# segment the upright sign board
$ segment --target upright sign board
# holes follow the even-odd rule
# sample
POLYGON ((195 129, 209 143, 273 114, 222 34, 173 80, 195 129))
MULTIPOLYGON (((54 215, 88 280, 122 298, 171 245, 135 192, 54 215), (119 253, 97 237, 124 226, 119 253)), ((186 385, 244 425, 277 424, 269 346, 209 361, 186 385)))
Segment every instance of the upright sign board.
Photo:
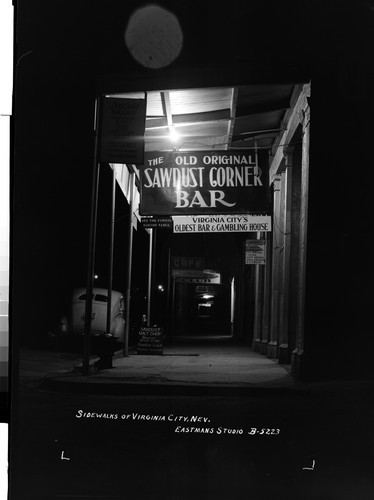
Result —
POLYGON ((257 154, 253 151, 247 152, 213 151, 214 152, 197 151, 195 152, 163 152, 146 154, 144 165, 140 170, 140 190, 141 198, 140 211, 141 215, 174 215, 248 213, 267 213, 269 209, 268 182, 268 156, 261 151, 257 154))
POLYGON ((266 265, 266 241, 258 239, 259 240, 245 240, 245 265, 266 265))
POLYGON ((158 355, 163 355, 163 333, 162 328, 158 327, 141 327, 139 331, 138 343, 137 348, 137 354, 158 355))
POLYGON ((103 98, 101 102, 101 116, 99 150, 99 162, 142 165, 144 161, 144 141, 146 110, 146 99, 110 98, 103 98))

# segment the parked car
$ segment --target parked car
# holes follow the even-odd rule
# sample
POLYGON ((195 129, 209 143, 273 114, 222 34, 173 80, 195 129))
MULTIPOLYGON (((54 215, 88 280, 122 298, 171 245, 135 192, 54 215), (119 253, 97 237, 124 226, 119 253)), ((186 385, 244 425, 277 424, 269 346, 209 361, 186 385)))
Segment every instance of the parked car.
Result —
MULTIPOLYGON (((125 304, 124 298, 120 292, 113 290, 111 294, 111 309, 110 332, 106 332, 107 318, 108 290, 101 288, 93 288, 91 332, 93 336, 109 333, 120 342, 123 342, 125 330, 124 312, 125 304)), ((68 335, 79 336, 84 334, 86 300, 87 296, 85 288, 78 288, 73 291, 69 308, 66 314, 63 315, 59 324, 54 335, 68 335)))

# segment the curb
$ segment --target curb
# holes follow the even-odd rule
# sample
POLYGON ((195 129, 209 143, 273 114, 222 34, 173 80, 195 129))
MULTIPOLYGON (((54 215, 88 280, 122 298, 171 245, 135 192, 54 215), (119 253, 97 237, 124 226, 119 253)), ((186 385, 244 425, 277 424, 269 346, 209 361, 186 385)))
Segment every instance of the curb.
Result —
POLYGON ((239 384, 205 383, 199 383, 160 381, 137 381, 126 379, 109 380, 97 379, 86 380, 91 376, 86 376, 81 380, 74 376, 74 379, 66 377, 53 377, 45 378, 41 384, 40 389, 61 392, 92 394, 119 395, 142 395, 157 396, 161 395, 176 396, 222 396, 229 397, 259 395, 260 394, 268 396, 292 394, 302 396, 311 393, 309 388, 294 386, 277 386, 273 384, 239 384))

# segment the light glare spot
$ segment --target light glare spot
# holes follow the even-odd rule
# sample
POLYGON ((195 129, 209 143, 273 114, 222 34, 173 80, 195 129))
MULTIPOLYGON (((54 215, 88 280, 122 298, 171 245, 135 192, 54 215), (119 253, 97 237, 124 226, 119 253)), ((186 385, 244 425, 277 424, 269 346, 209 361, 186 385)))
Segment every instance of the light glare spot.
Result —
POLYGON ((136 61, 146 67, 154 69, 158 69, 169 65, 179 56, 183 43, 183 34, 177 17, 172 13, 156 5, 148 5, 134 12, 130 19, 125 31, 125 42, 130 52, 136 61))

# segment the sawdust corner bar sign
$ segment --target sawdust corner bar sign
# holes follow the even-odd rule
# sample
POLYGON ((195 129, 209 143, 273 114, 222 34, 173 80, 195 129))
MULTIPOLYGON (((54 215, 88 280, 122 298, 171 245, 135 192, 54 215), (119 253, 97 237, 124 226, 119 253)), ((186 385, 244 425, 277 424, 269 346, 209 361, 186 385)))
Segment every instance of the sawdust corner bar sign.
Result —
POLYGON ((268 155, 265 151, 253 152, 212 151, 214 152, 199 151, 197 152, 163 152, 146 154, 144 165, 140 170, 140 214, 145 215, 157 214, 162 215, 179 215, 227 213, 264 212, 269 211, 268 180, 268 155))

